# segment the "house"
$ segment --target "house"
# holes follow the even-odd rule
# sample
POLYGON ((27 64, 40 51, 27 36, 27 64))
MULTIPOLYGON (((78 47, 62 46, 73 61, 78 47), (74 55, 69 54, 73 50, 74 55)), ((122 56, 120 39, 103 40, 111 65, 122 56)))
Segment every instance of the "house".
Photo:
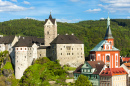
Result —
POLYGON ((130 62, 130 57, 121 57, 122 63, 126 63, 130 62))
POLYGON ((77 67, 81 64, 83 64, 85 60, 84 55, 85 57, 84 52, 84 43, 78 39, 75 35, 71 34, 73 35, 59 35, 50 43, 51 45, 52 54, 52 58, 50 58, 54 61, 55 60, 59 60, 61 65, 64 66, 62 65, 67 65, 73 67, 77 67))
POLYGON ((120 50, 114 47, 114 39, 112 35, 112 33, 110 27, 110 19, 108 16, 107 21, 107 28, 106 33, 104 39, 105 40, 103 40, 93 48, 90 52, 90 60, 93 61, 102 61, 106 64, 108 68, 116 68, 120 67, 120 50))
POLYGON ((100 86, 128 86, 127 83, 127 73, 122 67, 120 68, 107 68, 103 69, 99 75, 100 75, 100 86))
POLYGON ((85 63, 80 65, 74 72, 74 79, 77 80, 77 78, 78 78, 80 74, 82 74, 88 77, 88 78, 91 82, 93 86, 100 86, 100 78, 99 74, 103 68, 106 68, 106 66, 104 62, 102 61, 86 61, 85 63))
POLYGON ((127 73, 128 73, 128 77, 127 75, 128 80, 127 83, 128 81, 128 86, 130 86, 130 63, 125 63, 121 65, 121 68, 122 66, 127 73))
POLYGON ((14 64, 15 66, 15 55, 14 46, 17 41, 18 41, 18 37, 16 36, 6 36, 0 35, 0 51, 5 51, 5 50, 9 51, 9 54, 11 58, 13 66, 14 64))

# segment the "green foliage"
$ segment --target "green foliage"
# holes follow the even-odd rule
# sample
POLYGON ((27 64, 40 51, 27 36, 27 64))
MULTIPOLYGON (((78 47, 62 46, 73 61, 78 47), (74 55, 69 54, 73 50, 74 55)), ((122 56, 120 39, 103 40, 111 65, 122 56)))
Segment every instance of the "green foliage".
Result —
POLYGON ((42 57, 44 58, 41 58, 35 61, 34 65, 33 65, 26 69, 23 76, 20 80, 20 82, 19 82, 21 86, 42 86, 40 85, 45 86, 50 86, 49 82, 47 81, 57 81, 61 83, 61 84, 65 81, 66 77, 66 73, 65 72, 61 67, 59 63, 56 63, 59 61, 54 62, 49 60, 47 57, 42 57))
POLYGON ((92 86, 91 82, 87 79, 89 78, 83 75, 80 75, 76 81, 75 84, 75 86, 92 86))
POLYGON ((64 70, 68 71, 72 71, 76 70, 76 67, 69 67, 65 65, 64 64, 64 68, 63 66, 64 70))
POLYGON ((6 62, 6 63, 3 67, 3 69, 9 69, 13 70, 12 64, 10 62, 6 62))
MULTIPOLYGON (((68 33, 69 34, 74 33, 80 40, 84 42, 85 46, 84 51, 85 49, 85 56, 87 56, 89 55, 89 51, 93 48, 102 40, 103 40, 106 32, 107 21, 106 20, 102 21, 96 21, 90 20, 88 21, 82 21, 78 23, 64 23, 58 22, 58 34, 64 34, 68 33)), ((12 20, 0 23, 0 30, 1 34, 6 35, 14 35, 31 36, 44 37, 44 29, 43 24, 44 26, 44 21, 40 21, 29 19, 21 19, 19 20, 12 20)), ((111 28, 114 39, 115 47, 121 50, 121 56, 130 56, 130 37, 130 19, 111 19, 111 28)))

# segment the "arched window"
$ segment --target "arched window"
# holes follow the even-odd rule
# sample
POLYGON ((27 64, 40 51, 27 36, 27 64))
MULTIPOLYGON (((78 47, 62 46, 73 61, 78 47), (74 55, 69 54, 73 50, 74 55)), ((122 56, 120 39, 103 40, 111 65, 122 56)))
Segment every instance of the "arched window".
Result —
POLYGON ((107 54, 106 59, 108 62, 110 59, 110 58, 107 54))

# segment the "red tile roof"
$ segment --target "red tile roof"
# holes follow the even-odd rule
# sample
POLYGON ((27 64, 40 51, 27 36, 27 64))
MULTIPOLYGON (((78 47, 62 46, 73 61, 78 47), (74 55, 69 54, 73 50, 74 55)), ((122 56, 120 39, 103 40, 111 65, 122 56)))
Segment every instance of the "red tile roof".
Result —
POLYGON ((128 74, 122 67, 120 68, 107 68, 100 73, 100 76, 110 76, 121 75, 128 74))
POLYGON ((122 57, 122 61, 125 62, 123 61, 128 61, 126 62, 130 61, 130 57, 122 57))

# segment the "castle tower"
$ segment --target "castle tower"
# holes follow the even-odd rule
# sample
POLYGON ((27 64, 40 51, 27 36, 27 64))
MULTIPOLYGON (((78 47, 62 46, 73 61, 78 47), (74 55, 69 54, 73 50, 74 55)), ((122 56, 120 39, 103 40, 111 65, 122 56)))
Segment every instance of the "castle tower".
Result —
POLYGON ((57 36, 57 24, 56 19, 53 19, 51 15, 51 12, 48 20, 47 18, 45 21, 44 28, 44 40, 45 46, 50 46, 50 44, 57 36))
POLYGON ((110 27, 110 19, 108 15, 107 22, 107 28, 106 33, 104 39, 105 40, 111 43, 112 45, 113 47, 114 45, 114 39, 112 35, 112 33, 110 27))

